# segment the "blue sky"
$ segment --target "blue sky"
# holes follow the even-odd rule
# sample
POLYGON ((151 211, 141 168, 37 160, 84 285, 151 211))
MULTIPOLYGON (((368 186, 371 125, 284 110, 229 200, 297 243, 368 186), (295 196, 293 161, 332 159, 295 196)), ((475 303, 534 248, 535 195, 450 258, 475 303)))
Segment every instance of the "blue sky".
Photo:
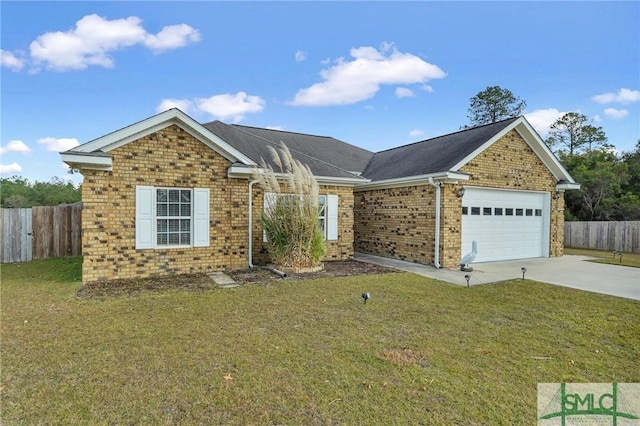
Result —
POLYGON ((603 129, 619 151, 631 151, 640 137, 640 2, 112 2, 0 2, 1 23, 1 105, 0 174, 48 182, 54 176, 80 183, 82 176, 67 174, 58 152, 97 138, 176 105, 200 123, 213 120, 331 136, 375 152, 455 131, 466 123, 470 97, 489 86, 499 85, 528 102, 525 116, 544 138, 551 122, 567 111, 581 112, 603 129))

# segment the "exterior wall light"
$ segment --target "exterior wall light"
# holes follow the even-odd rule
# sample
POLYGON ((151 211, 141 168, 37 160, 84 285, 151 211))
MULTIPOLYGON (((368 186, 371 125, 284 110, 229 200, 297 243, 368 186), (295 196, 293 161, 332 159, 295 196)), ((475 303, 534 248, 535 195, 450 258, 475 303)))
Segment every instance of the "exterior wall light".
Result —
POLYGON ((360 207, 365 207, 367 205, 367 201, 364 195, 363 194, 360 200, 360 207))
POLYGON ((458 198, 462 198, 465 192, 465 191, 464 187, 460 188, 456 193, 456 194, 458 198))
POLYGON ((554 195, 553 194, 553 199, 555 200, 559 199, 561 195, 561 191, 557 190, 556 191, 554 195))

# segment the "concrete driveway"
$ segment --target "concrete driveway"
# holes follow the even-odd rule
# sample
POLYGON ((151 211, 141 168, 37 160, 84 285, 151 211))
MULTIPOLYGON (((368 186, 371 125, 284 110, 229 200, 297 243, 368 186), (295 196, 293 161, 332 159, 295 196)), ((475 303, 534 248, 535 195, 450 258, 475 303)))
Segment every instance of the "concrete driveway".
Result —
POLYGON ((470 275, 469 285, 485 284, 512 279, 522 278, 522 266, 527 269, 525 277, 533 280, 588 291, 616 296, 640 301, 640 269, 636 268, 594 263, 585 261, 592 258, 584 256, 570 255, 554 258, 541 258, 472 264, 473 272, 467 273, 463 272, 458 269, 437 269, 433 267, 419 264, 365 254, 355 253, 354 258, 358 260, 382 265, 463 286, 468 285, 464 275, 470 275))

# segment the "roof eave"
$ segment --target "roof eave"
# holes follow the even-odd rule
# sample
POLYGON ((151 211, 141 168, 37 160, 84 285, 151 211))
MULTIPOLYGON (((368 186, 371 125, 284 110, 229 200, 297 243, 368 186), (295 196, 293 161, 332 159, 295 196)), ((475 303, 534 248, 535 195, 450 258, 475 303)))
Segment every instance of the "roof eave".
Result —
POLYGON ((73 169, 78 169, 80 170, 85 169, 109 171, 112 171, 112 159, 110 156, 100 155, 92 155, 89 153, 75 153, 69 151, 61 153, 61 160, 73 169))
MULTIPOLYGON (((369 182, 369 180, 361 177, 354 176, 353 178, 324 176, 315 176, 318 183, 322 185, 347 186, 353 186, 364 183, 369 182)), ((232 178, 249 179, 253 176, 254 171, 262 172, 265 169, 256 167, 237 165, 233 165, 228 168, 227 173, 228 177, 232 178)), ((282 178, 285 174, 276 173, 276 177, 282 178)))
POLYGON ((429 183, 430 178, 437 182, 451 184, 455 184, 459 181, 467 181, 471 177, 465 173, 461 173, 454 171, 445 171, 428 174, 375 181, 359 184, 354 188, 356 191, 381 189, 425 184, 429 183))

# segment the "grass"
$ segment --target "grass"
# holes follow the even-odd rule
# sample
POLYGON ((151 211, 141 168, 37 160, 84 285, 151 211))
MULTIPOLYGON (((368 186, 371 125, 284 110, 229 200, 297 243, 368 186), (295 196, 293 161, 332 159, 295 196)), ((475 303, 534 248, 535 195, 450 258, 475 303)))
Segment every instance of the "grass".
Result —
POLYGON ((224 424, 228 425, 301 424, 310 425, 341 424, 355 425, 392 424, 535 424, 537 382, 640 382, 640 373, 633 367, 640 359, 640 303, 521 279, 469 288, 450 285, 410 274, 390 274, 258 284, 196 292, 141 292, 133 297, 77 299, 80 258, 48 260, 2 266, 1 320, 2 334, 2 424, 224 424), (373 296, 365 306, 359 294, 368 291, 373 296))
POLYGON ((625 266, 640 268, 640 254, 634 253, 622 253, 622 258, 618 257, 620 253, 616 253, 615 258, 612 252, 600 250, 565 248, 565 254, 574 255, 590 256, 597 259, 589 260, 596 263, 600 263, 625 266))

